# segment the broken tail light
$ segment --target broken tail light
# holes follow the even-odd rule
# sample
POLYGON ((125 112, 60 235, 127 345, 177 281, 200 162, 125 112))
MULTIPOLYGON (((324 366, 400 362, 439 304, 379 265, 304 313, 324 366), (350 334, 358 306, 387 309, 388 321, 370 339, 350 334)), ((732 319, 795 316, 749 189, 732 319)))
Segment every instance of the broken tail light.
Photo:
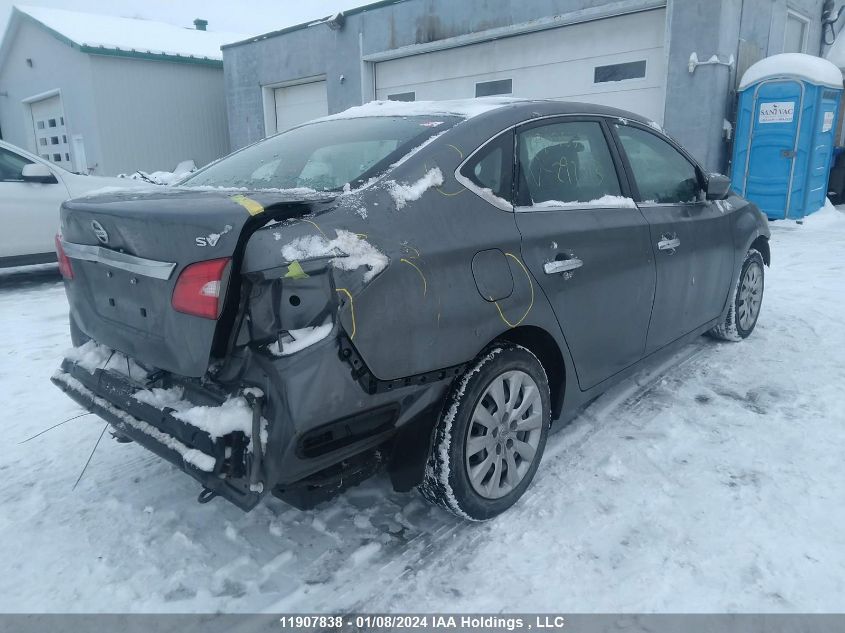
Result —
POLYGON ((70 280, 72 280, 74 276, 71 262, 64 250, 62 244, 62 238, 60 233, 55 236, 55 248, 60 272, 63 278, 70 280))
POLYGON ((224 276, 232 258, 223 258, 195 263, 188 266, 182 271, 177 280, 172 297, 172 306, 174 310, 184 313, 209 319, 218 319, 222 306, 221 295, 223 291, 224 276))

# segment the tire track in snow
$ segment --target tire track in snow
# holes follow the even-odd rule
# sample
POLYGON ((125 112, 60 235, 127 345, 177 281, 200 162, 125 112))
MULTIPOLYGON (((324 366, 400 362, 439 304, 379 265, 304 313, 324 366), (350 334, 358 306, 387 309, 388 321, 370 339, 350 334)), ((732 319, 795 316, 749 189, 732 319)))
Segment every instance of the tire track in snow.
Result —
MULTIPOLYGON (((514 514, 539 507, 545 502, 546 487, 542 484, 553 481, 547 477, 557 478, 553 468, 566 460, 566 470, 575 468, 583 460, 582 449, 595 440, 597 434, 607 434, 615 438, 624 420, 640 419, 644 413, 661 411, 663 406, 651 398, 670 373, 673 381, 682 382, 700 369, 697 361, 706 360, 706 353, 715 342, 694 342, 651 367, 642 370, 601 396, 568 424, 550 436, 541 466, 533 483, 524 496, 512 510, 514 514)), ((476 544, 488 537, 495 521, 509 521, 508 514, 490 523, 476 524, 456 520, 433 531, 421 531, 403 547, 385 548, 378 560, 373 562, 373 577, 381 579, 378 588, 364 596, 355 578, 337 579, 341 586, 333 585, 334 598, 341 604, 350 604, 349 612, 366 610, 393 585, 402 586, 412 577, 443 565, 445 560, 459 566, 461 558, 473 556, 476 544)), ((390 604, 390 600, 383 600, 385 607, 390 604)))

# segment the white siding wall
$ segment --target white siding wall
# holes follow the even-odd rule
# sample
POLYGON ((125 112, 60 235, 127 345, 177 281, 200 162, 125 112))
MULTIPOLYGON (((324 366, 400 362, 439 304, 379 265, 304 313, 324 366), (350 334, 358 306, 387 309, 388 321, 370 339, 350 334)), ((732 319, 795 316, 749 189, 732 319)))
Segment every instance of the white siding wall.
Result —
POLYGON ((0 94, 0 113, 0 125, 4 140, 37 153, 29 106, 22 100, 51 90, 60 89, 69 137, 75 134, 83 134, 89 167, 100 173, 102 157, 100 151, 91 80, 90 58, 53 37, 40 28, 27 22, 23 22, 9 48, 9 53, 0 69, 0 94), (32 59, 32 66, 27 65, 27 59, 32 59))
POLYGON ((90 61, 99 128, 101 133, 104 171, 110 174, 134 171, 172 170, 180 160, 193 159, 199 167, 229 152, 222 68, 199 65, 92 55, 90 61))

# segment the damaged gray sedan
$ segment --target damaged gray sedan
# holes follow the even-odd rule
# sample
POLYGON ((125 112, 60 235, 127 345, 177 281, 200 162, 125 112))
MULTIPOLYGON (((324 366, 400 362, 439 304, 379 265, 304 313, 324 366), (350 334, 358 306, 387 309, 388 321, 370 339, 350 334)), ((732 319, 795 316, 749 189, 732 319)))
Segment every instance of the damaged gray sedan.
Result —
POLYGON ((752 333, 760 310, 765 266, 770 262, 767 221, 755 206, 731 193, 726 177, 708 174, 655 124, 632 114, 598 106, 545 101, 477 100, 469 102, 375 103, 298 127, 245 148, 192 175, 176 187, 147 192, 117 192, 65 202, 56 246, 70 306, 73 348, 52 380, 73 399, 108 422, 119 440, 133 440, 175 464, 200 482, 203 503, 219 495, 248 511, 268 492, 300 508, 311 507, 384 468, 400 492, 418 487, 425 498, 462 517, 480 521, 501 513, 520 499, 537 471, 552 423, 558 429, 598 395, 657 355, 670 353, 704 332, 737 342, 752 333))

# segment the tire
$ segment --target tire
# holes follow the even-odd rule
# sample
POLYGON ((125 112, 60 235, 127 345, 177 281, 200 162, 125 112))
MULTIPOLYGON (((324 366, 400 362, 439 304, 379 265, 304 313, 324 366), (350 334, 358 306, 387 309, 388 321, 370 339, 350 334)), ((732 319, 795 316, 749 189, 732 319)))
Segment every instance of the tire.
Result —
POLYGON ((758 319, 764 292, 764 261, 760 252, 752 248, 747 254, 741 268, 737 283, 733 291, 730 307, 724 321, 707 333, 714 338, 736 342, 741 341, 748 337, 754 329, 758 319))
POLYGON ((425 474, 419 490, 428 501, 460 517, 475 521, 488 520, 510 508, 528 488, 540 463, 549 432, 551 403, 548 379, 540 360, 526 348, 510 344, 493 344, 453 386, 440 419, 435 428, 425 474))

